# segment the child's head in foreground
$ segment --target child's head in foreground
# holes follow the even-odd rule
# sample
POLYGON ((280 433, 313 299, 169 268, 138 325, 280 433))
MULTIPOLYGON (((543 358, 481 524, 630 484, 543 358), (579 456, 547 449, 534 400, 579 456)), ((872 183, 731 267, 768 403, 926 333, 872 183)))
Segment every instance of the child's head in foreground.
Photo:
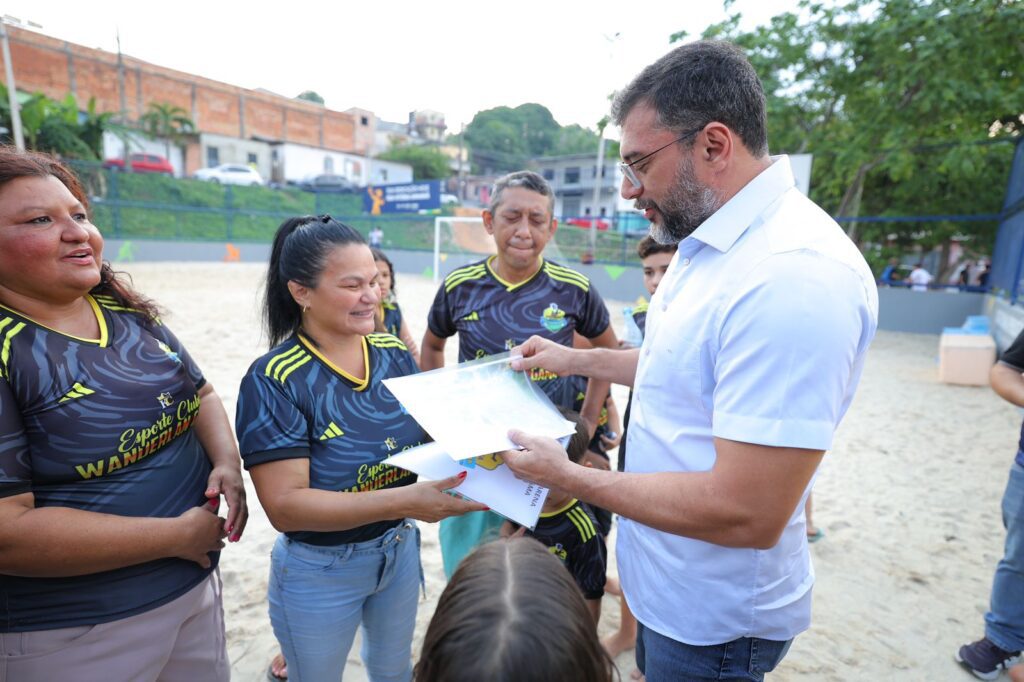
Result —
POLYGON ((677 249, 677 245, 667 245, 661 244, 648 235, 643 238, 638 244, 637 251, 642 262, 644 282, 649 294, 653 295, 665 273, 677 249))
POLYGON ((517 682, 524 679, 533 682, 562 682, 569 680, 612 681, 613 664, 600 645, 591 617, 580 591, 569 572, 542 544, 532 538, 518 537, 482 545, 461 563, 440 598, 426 633, 420 658, 413 673, 416 682, 517 682))

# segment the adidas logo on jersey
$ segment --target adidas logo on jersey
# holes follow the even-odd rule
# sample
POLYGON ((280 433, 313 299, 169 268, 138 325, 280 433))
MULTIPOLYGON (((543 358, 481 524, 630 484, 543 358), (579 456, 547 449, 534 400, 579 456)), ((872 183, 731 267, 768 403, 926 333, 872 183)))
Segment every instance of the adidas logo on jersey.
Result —
POLYGON ((73 386, 58 402, 60 403, 64 403, 68 401, 96 393, 95 391, 86 387, 77 381, 73 386))
POLYGON ((472 321, 479 321, 480 317, 476 311, 474 311, 461 318, 461 321, 471 322, 472 321))
POLYGON ((324 433, 320 436, 319 440, 323 441, 344 435, 344 431, 342 430, 332 421, 328 426, 324 433))

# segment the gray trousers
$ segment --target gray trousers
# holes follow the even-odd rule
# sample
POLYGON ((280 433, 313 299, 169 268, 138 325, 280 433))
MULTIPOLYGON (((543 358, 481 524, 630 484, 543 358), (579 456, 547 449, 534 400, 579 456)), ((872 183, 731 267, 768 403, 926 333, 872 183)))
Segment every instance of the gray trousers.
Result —
POLYGON ((102 624, 19 633, 0 633, 0 682, 53 682, 60 680, 139 682, 227 682, 230 678, 230 667, 227 660, 220 574, 216 571, 205 580, 173 601, 141 614, 102 624))

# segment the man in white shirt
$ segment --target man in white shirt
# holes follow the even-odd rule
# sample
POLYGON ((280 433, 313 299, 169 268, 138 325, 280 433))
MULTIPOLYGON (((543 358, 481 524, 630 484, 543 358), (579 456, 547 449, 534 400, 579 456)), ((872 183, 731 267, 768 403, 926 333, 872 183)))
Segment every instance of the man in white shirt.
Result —
POLYGON ((924 268, 922 263, 916 263, 912 271, 908 276, 907 280, 911 285, 912 291, 927 291, 929 283, 933 280, 933 276, 924 268))
POLYGON ((506 453, 506 462, 520 477, 560 488, 621 515, 617 556, 623 593, 639 622, 637 662, 649 681, 688 679, 760 679, 783 658, 793 638, 809 626, 812 576, 802 509, 818 466, 852 398, 877 321, 877 288, 866 262, 838 225, 796 188, 787 157, 769 158, 762 84, 740 50, 724 42, 699 42, 681 46, 644 70, 617 98, 612 113, 622 127, 623 195, 644 212, 656 241, 678 244, 678 251, 649 306, 646 337, 641 349, 574 351, 533 338, 522 346, 523 359, 513 366, 584 375, 633 386, 626 472, 592 470, 569 463, 557 442, 514 431, 511 436, 524 450, 506 453))

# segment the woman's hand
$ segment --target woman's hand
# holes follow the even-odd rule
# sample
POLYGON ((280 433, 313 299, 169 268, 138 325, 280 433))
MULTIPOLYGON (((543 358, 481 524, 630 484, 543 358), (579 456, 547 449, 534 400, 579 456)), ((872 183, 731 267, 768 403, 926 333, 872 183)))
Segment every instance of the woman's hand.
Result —
POLYGON ((223 539, 226 534, 224 530, 224 521, 215 513, 220 501, 216 498, 201 506, 192 508, 177 517, 179 528, 179 540, 173 550, 171 556, 195 562, 205 569, 211 567, 210 552, 218 551, 224 547, 223 539))
POLYGON ((437 481, 422 482, 401 488, 406 497, 405 512, 404 516, 427 522, 436 522, 448 517, 461 515, 473 511, 489 511, 487 506, 444 492, 454 489, 465 479, 467 472, 463 472, 458 475, 437 481))
POLYGON ((208 479, 208 487, 205 492, 206 497, 211 500, 218 499, 220 495, 224 496, 228 506, 228 514, 224 526, 231 542, 237 542, 240 538, 247 523, 248 516, 245 487, 240 469, 233 465, 221 465, 213 468, 208 479))

